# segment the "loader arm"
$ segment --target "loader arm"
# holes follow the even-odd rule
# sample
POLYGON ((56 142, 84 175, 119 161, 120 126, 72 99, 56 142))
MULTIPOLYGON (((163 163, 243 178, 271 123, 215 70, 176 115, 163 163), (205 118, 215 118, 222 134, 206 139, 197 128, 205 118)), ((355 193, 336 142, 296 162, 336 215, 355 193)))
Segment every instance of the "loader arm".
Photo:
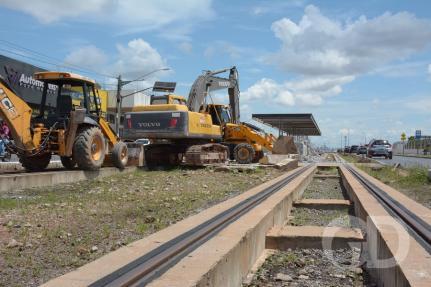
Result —
POLYGON ((269 151, 273 150, 274 141, 274 137, 270 134, 262 133, 258 131, 251 128, 245 124, 241 123, 242 124, 228 124, 225 126, 224 139, 229 142, 233 142, 237 143, 246 142, 252 145, 259 145, 263 147, 269 151))
POLYGON ((32 110, 29 105, 17 95, 5 80, 0 75, 0 116, 7 124, 10 130, 16 146, 27 151, 31 151, 36 148, 31 131, 31 122, 32 110))

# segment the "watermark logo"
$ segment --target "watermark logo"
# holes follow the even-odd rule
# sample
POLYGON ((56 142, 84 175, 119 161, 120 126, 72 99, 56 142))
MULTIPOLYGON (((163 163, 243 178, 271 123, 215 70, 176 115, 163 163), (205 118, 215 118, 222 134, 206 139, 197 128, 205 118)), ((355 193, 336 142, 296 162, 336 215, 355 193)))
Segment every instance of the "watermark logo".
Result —
MULTIPOLYGON (((353 216, 349 216, 349 220, 355 227, 357 231, 361 230, 364 236, 364 241, 352 241, 347 243, 349 249, 353 250, 357 256, 352 256, 350 260, 350 266, 364 266, 368 269, 381 269, 392 268, 396 266, 401 262, 405 260, 409 253, 411 237, 405 228, 390 216, 376 216, 368 217, 366 222, 360 218, 353 216), (386 244, 377 232, 377 229, 386 231, 391 233, 392 239, 391 244, 397 244, 393 256, 389 256, 386 252, 382 252, 383 245, 386 244)), ((338 233, 347 228, 339 226, 340 220, 345 221, 345 217, 337 218, 331 221, 324 230, 322 237, 322 246, 325 255, 334 266, 340 269, 345 268, 336 257, 334 251, 337 247, 337 242, 335 242, 338 233)))

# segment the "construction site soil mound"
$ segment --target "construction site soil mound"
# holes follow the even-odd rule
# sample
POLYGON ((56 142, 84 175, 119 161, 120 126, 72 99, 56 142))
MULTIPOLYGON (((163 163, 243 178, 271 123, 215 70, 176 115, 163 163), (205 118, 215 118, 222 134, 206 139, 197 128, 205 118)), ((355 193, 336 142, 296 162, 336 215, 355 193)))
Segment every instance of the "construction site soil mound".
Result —
POLYGON ((280 136, 276 141, 273 146, 272 154, 297 154, 298 152, 296 146, 294 142, 293 137, 289 136, 280 136))

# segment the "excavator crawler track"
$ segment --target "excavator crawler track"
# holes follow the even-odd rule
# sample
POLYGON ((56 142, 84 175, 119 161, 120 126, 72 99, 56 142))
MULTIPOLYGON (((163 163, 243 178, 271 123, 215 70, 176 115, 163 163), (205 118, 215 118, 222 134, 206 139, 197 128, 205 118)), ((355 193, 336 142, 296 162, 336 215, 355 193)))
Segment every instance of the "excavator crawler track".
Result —
POLYGON ((188 165, 198 166, 202 166, 208 164, 225 163, 228 159, 228 147, 221 144, 209 143, 210 144, 194 145, 190 146, 186 151, 185 156, 185 163, 188 165))

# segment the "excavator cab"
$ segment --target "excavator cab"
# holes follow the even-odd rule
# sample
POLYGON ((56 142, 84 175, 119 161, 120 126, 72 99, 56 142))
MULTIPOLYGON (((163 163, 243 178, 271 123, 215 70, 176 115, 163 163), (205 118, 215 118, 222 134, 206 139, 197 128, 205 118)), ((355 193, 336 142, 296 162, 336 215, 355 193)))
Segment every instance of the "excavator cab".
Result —
POLYGON ((212 119, 212 122, 214 125, 223 126, 228 123, 231 123, 232 119, 230 110, 231 111, 230 107, 226 105, 216 104, 211 104, 207 105, 204 112, 210 114, 212 119))
POLYGON ((186 101, 184 97, 172 94, 167 94, 163 95, 153 95, 151 96, 150 105, 186 105, 186 101))

